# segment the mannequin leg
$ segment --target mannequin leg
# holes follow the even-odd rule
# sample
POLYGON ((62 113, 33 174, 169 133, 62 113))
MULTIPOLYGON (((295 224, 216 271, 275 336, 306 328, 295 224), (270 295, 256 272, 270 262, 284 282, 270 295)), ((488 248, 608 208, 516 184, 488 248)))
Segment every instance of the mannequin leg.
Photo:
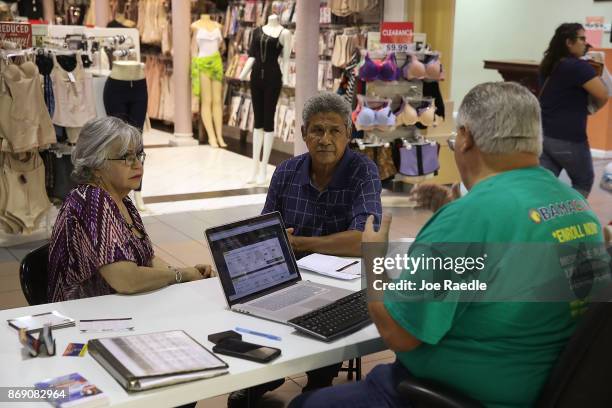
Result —
POLYGON ((263 152, 263 156, 261 162, 259 166, 259 172, 257 178, 257 184, 262 184, 266 183, 267 170, 267 166, 272 148, 273 143, 275 134, 272 132, 265 132, 264 135, 263 152))
POLYGON ((219 146, 223 148, 227 147, 222 135, 223 127, 223 103, 222 94, 223 86, 222 82, 218 81, 212 81, 212 113, 214 125, 219 146))
POLYGON ((253 156, 252 154, 253 161, 253 170, 252 174, 247 183, 252 184, 256 182, 258 173, 259 165, 259 160, 262 146, 264 137, 264 133, 263 129, 253 129, 253 156))
POLYGON ((219 147, 213 124, 212 115, 212 80, 207 76, 201 73, 200 77, 201 87, 201 114, 208 137, 209 144, 213 147, 219 147))

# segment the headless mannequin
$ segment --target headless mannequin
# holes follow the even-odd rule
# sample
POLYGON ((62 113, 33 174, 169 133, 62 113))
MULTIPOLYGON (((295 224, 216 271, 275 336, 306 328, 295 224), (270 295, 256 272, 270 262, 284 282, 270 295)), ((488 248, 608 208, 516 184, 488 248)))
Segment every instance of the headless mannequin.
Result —
MULTIPOLYGON (((110 78, 121 81, 138 81, 145 78, 144 63, 136 61, 114 61, 112 68, 110 78)), ((134 202, 137 209, 142 212, 148 210, 144 203, 141 192, 142 182, 138 189, 134 191, 134 202)), ((139 125, 140 129, 142 129, 142 125, 139 125)), ((132 125, 138 126, 138 124, 134 124, 132 125)))
MULTIPOLYGON (((267 166, 275 135, 274 131, 266 131, 262 128, 255 128, 253 131, 253 171, 248 183, 265 184, 267 166), (263 144, 263 156, 260 163, 260 153, 262 149, 263 144)), ((265 35, 278 40, 282 46, 282 49, 280 69, 282 74, 282 84, 287 85, 288 67, 291 51, 292 36, 290 31, 285 29, 280 23, 277 15, 273 14, 269 16, 267 24, 262 26, 262 30, 265 35)), ((256 61, 255 57, 251 56, 247 60, 239 77, 242 80, 246 80, 248 76, 251 72, 256 61)), ((270 109, 270 107, 265 108, 270 109)))
MULTIPOLYGON (((223 119, 222 82, 215 80, 203 73, 200 73, 200 82, 201 114, 208 137, 208 141, 212 147, 227 147, 222 135, 223 119)), ((192 50, 193 57, 208 57, 210 50, 206 50, 199 48, 197 38, 198 30, 204 30, 209 33, 221 28, 221 25, 210 19, 210 15, 202 14, 199 20, 193 23, 191 27, 193 35, 192 50)), ((217 51, 223 47, 223 41, 219 40, 217 46, 217 51)))

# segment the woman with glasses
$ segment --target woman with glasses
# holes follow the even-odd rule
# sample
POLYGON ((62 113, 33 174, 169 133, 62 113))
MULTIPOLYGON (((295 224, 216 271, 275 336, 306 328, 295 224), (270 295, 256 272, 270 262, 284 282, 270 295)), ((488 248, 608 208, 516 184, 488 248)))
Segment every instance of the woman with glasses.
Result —
POLYGON ((210 277, 212 272, 210 265, 181 268, 171 267, 154 255, 153 248, 138 212, 127 194, 138 187, 142 179, 145 154, 142 150, 142 135, 137 129, 118 118, 107 117, 90 121, 82 128, 78 141, 72 154, 73 176, 78 185, 66 198, 55 223, 49 249, 48 286, 48 299, 53 302, 117 293, 130 294, 157 289, 168 285, 210 277))
POLYGON ((577 23, 564 23, 557 28, 540 65, 540 76, 541 86, 539 98, 541 108, 544 139, 543 150, 540 160, 541 165, 551 171, 557 177, 564 168, 571 180, 572 187, 586 197, 590 193, 594 178, 593 164, 586 132, 589 103, 596 110, 604 106, 608 98, 607 88, 592 66, 582 58, 585 54, 587 45, 583 26, 577 23))

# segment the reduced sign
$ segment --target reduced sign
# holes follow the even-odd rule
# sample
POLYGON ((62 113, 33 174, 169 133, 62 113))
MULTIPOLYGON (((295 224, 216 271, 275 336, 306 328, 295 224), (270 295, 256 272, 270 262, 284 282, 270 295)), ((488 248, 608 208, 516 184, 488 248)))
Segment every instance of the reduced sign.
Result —
POLYGON ((393 51, 398 52, 407 51, 408 45, 413 43, 413 22, 383 22, 381 25, 380 43, 385 45, 388 51, 393 51))
POLYGON ((15 43, 18 47, 23 49, 32 47, 32 29, 29 23, 0 22, 0 41, 9 41, 15 43))

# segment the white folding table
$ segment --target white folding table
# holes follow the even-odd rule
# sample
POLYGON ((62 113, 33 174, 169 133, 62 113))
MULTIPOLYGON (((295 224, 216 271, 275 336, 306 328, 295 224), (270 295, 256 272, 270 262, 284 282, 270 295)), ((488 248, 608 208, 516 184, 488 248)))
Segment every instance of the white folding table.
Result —
MULTIPOLYGON (((117 333, 81 334, 76 326, 53 331, 57 346, 56 356, 31 358, 25 354, 19 341, 17 331, 6 323, 0 330, 0 387, 26 387, 45 379, 78 372, 108 395, 111 405, 126 407, 170 407, 216 396, 247 387, 383 350, 385 347, 373 324, 353 334, 330 343, 321 342, 301 335, 289 326, 234 312, 228 310, 219 280, 215 278, 170 286, 156 291, 137 295, 114 295, 19 308, 0 311, 0 320, 55 310, 76 320, 86 319, 134 317, 135 334, 182 329, 210 350, 214 345, 206 340, 209 334, 233 329, 238 326, 279 336, 283 339, 278 341, 242 333, 244 341, 280 348, 283 354, 271 363, 262 364, 220 355, 229 365, 229 375, 141 392, 128 393, 88 354, 83 357, 67 357, 61 356, 68 343, 86 343, 89 339, 122 335, 117 333)), ((342 281, 302 271, 303 279, 359 291, 361 280, 342 281)), ((25 404, 1 402, 0 406, 51 406, 45 402, 25 404)))

